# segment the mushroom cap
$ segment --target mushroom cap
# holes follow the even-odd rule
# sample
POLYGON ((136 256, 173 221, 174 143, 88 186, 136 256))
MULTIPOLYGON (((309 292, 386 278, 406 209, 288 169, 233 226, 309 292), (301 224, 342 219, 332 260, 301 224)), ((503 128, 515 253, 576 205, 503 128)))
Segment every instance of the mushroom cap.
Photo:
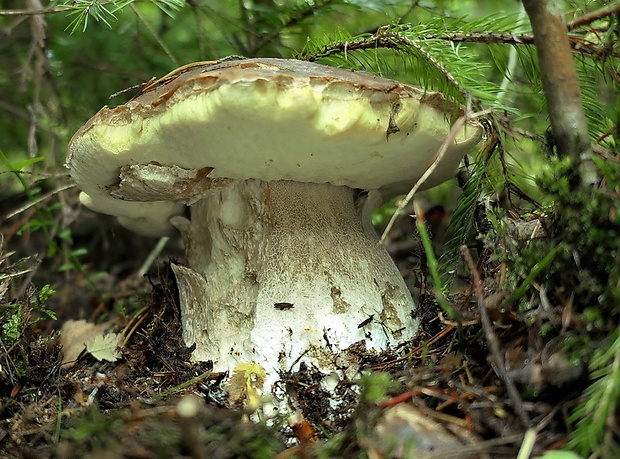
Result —
MULTIPOLYGON (((67 165, 73 177, 82 190, 81 201, 93 210, 117 216, 122 224, 142 234, 163 235, 173 227, 167 222, 214 187, 223 186, 231 179, 286 180, 341 185, 368 190, 378 189, 406 191, 428 168, 451 129, 450 115, 462 115, 462 109, 441 94, 363 72, 331 67, 303 61, 273 58, 233 60, 198 64, 183 67, 143 89, 142 93, 125 104, 114 108, 104 107, 75 134, 69 143, 67 165)), ((452 177, 462 157, 478 143, 482 135, 480 123, 469 121, 449 145, 445 155, 423 187, 429 188, 452 177)))

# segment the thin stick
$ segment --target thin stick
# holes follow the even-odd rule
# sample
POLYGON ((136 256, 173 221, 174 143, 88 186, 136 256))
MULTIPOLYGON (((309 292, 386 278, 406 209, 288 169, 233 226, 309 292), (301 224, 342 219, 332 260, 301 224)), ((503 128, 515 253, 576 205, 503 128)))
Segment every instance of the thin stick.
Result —
POLYGON ((383 243, 398 217, 403 210, 409 203, 415 194, 426 180, 429 178, 443 158, 448 148, 448 145, 452 143, 460 130, 464 125, 465 121, 465 117, 459 117, 453 125, 449 134, 440 147, 432 163, 411 189, 404 199, 400 201, 397 209, 389 220, 388 224, 382 234, 379 242, 383 243))
POLYGON ((620 14, 620 2, 615 3, 617 4, 607 7, 601 8, 592 12, 586 13, 582 16, 575 19, 567 23, 567 28, 569 31, 575 28, 580 26, 589 24, 597 20, 603 19, 603 18, 617 14, 620 14))
POLYGON ((16 216, 24 212, 30 208, 37 205, 42 202, 65 190, 72 188, 76 186, 76 185, 72 183, 70 184, 62 185, 54 190, 49 192, 44 195, 39 197, 35 200, 29 202, 10 212, 3 217, 4 220, 7 220, 16 216))
POLYGON ((138 311, 129 321, 124 328, 123 333, 125 337, 120 347, 125 348, 131 337, 137 329, 145 320, 148 314, 149 306, 147 305, 138 311))
POLYGON ((136 15, 145 26, 149 32, 154 38, 158 44, 162 49, 175 66, 179 66, 178 60, 176 58, 171 52, 170 50, 159 36, 145 17, 136 6, 132 3, 130 6, 136 15))
POLYGON ((161 237, 155 246, 151 251, 142 265, 139 269, 137 275, 140 278, 144 276, 149 270, 168 242, 170 237, 161 237))
POLYGON ((396 211, 394 212, 381 236, 379 243, 383 243, 398 217, 403 210, 409 203, 415 194, 432 174, 445 155, 449 145, 453 143, 455 139, 467 120, 476 118, 482 116, 491 112, 491 110, 485 110, 480 112, 475 113, 468 117, 464 116, 457 119, 453 125, 448 135, 440 147, 428 169, 424 173, 418 180, 406 196, 404 200, 401 200, 396 211))
POLYGON ((37 15, 57 13, 73 11, 73 8, 69 7, 50 7, 49 8, 27 9, 0 10, 0 16, 8 16, 12 17, 37 15))
POLYGON ((509 395, 512 400, 514 407, 516 413, 520 419, 523 426, 527 428, 531 427, 531 421, 523 406, 523 401, 512 378, 508 374, 501 351, 498 337, 495 333, 489 316, 484 303, 484 294, 483 285, 479 273, 467 247, 463 245, 460 250, 464 260, 468 267, 472 276, 474 290, 476 294, 478 307, 483 327, 488 345, 494 360, 496 369, 506 386, 509 395))
POLYGON ((403 357, 397 359, 382 363, 373 365, 370 367, 374 370, 384 370, 389 366, 397 363, 406 361, 410 358, 420 358, 414 354, 421 351, 426 347, 434 343, 456 328, 456 325, 448 325, 448 326, 436 334, 428 340, 416 347, 412 349, 403 357))

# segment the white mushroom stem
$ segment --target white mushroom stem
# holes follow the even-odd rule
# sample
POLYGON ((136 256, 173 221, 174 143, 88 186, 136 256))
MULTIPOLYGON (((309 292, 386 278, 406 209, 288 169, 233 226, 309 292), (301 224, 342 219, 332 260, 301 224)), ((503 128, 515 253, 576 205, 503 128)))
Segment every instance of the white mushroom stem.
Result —
POLYGON ((213 360, 216 370, 231 370, 239 363, 257 362, 274 378, 279 370, 288 370, 298 362, 307 361, 325 372, 338 368, 337 359, 339 352, 364 339, 368 349, 383 350, 414 335, 417 323, 412 317, 414 306, 409 292, 398 270, 378 240, 369 220, 369 212, 354 190, 345 186, 279 181, 234 181, 227 186, 213 190, 191 207, 191 220, 176 216, 171 220, 183 235, 189 267, 177 265, 173 267, 179 285, 184 339, 188 345, 197 344, 193 356, 197 361, 213 360))

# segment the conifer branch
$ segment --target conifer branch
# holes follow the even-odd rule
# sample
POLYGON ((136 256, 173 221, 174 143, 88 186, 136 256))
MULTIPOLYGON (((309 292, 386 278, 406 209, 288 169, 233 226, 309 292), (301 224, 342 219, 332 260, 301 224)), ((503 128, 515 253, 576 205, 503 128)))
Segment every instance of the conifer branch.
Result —
POLYGON ((602 8, 585 14, 567 23, 567 28, 569 31, 574 29, 580 26, 589 24, 595 21, 614 15, 620 14, 620 2, 615 3, 617 4, 611 6, 602 8))
MULTIPOLYGON (((534 45, 534 34, 530 33, 487 33, 475 32, 471 33, 443 32, 424 36, 424 40, 441 40, 456 43, 473 43, 519 45, 534 45)), ((383 48, 390 49, 399 49, 398 43, 391 39, 384 31, 385 27, 380 29, 375 33, 369 36, 357 38, 343 43, 333 43, 316 52, 306 55, 305 59, 312 61, 349 51, 383 48)), ((571 49, 576 53, 597 56, 611 55, 615 57, 620 57, 620 52, 606 49, 601 49, 591 42, 579 36, 568 36, 571 49)), ((407 30, 406 26, 401 30, 407 30)))
MULTIPOLYGON (((472 43, 495 44, 520 45, 534 45, 534 33, 482 33, 478 32, 470 33, 454 33, 450 32, 433 35, 428 35, 425 39, 433 39, 450 41, 456 43, 472 43)), ((612 50, 600 49, 596 44, 577 35, 569 35, 568 38, 572 50, 577 53, 597 56, 612 55, 616 57, 620 57, 620 53, 612 50)))
MULTIPOLYGON (((157 3, 157 0, 130 0, 126 1, 112 0, 97 0, 77 2, 73 0, 70 4, 68 0, 61 6, 53 6, 45 8, 31 8, 6 10, 0 9, 0 16, 14 17, 21 16, 27 16, 53 14, 76 11, 76 9, 82 9, 96 4, 96 6, 105 7, 109 5, 115 5, 120 3, 122 6, 126 6, 131 3, 141 3, 139 2, 157 3)), ((165 0, 161 3, 166 4, 165 0)))
POLYGON ((478 100, 474 100, 470 91, 467 91, 449 71, 427 51, 414 41, 400 34, 386 31, 387 28, 381 28, 378 32, 369 37, 358 38, 349 41, 334 43, 326 46, 321 50, 311 53, 306 54, 302 57, 306 60, 312 61, 338 54, 345 54, 351 51, 383 48, 396 50, 410 55, 412 48, 425 60, 441 73, 446 80, 454 87, 455 87, 464 98, 472 101, 476 108, 482 107, 478 100))
POLYGON ((68 7, 47 7, 49 8, 24 9, 0 10, 0 16, 12 17, 51 14, 66 12, 72 11, 72 8, 68 7))

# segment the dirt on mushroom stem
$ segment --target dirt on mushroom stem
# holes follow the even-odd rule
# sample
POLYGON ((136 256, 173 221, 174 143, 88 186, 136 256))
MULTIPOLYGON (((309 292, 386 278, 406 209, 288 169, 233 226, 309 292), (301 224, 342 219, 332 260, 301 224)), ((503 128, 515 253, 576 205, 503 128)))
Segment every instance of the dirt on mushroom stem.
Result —
POLYGON ((249 180, 239 181, 215 191, 191 207, 191 219, 176 216, 172 221, 183 236, 189 267, 178 265, 173 266, 179 285, 184 337, 187 344, 196 343, 195 360, 214 360, 216 370, 232 370, 237 364, 255 362, 263 366, 268 375, 267 383, 274 383, 279 371, 289 371, 302 361, 326 372, 348 370, 355 374, 358 365, 341 353, 357 342, 364 341, 369 350, 381 351, 412 338, 418 325, 413 316, 414 304, 402 277, 384 248, 377 243, 377 236, 369 220, 368 202, 356 200, 357 192, 349 187, 286 181, 268 182, 249 180))

